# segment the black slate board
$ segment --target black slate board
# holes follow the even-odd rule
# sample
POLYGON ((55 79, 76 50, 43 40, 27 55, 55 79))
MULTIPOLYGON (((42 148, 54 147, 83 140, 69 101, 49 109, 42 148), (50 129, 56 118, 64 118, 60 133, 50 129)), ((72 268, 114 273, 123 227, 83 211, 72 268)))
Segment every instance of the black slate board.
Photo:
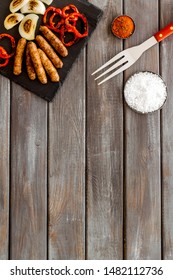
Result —
MULTIPOLYGON (((13 73, 13 59, 11 59, 7 67, 3 68, 0 68, 0 73, 16 83, 21 85, 26 89, 34 93, 44 99, 48 101, 52 101, 57 91, 63 83, 75 60, 79 54, 81 50, 86 44, 89 38, 96 27, 98 22, 102 15, 102 11, 98 8, 84 0, 54 0, 52 5, 57 7, 62 8, 67 5, 74 4, 79 10, 82 13, 87 17, 89 25, 89 37, 81 39, 78 43, 68 48, 69 53, 68 57, 62 59, 64 65, 62 69, 58 70, 60 77, 61 81, 58 83, 53 83, 49 80, 47 85, 42 85, 38 80, 30 81, 28 77, 26 72, 25 63, 23 63, 23 70, 21 76, 15 76, 13 73)), ((16 42, 20 37, 18 30, 18 26, 16 26, 12 29, 7 31, 4 27, 4 20, 6 16, 10 13, 9 9, 9 5, 11 0, 6 1, 2 0, 4 1, 0 1, 0 10, 1 14, 0 19, 0 33, 8 33, 16 38, 16 42)), ((7 43, 3 39, 0 44, 8 47, 3 44, 7 43)), ((42 16, 40 16, 38 27, 41 24, 42 16)), ((39 33, 37 27, 37 33, 39 33)))

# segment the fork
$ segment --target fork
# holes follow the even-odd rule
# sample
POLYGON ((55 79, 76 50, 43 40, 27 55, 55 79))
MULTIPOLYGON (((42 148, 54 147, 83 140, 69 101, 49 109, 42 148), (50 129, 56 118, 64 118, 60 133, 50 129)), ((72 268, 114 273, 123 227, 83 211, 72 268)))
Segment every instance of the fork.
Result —
POLYGON ((109 68, 97 77, 96 76, 95 80, 99 79, 110 72, 116 69, 115 71, 100 82, 97 84, 100 85, 112 78, 120 73, 124 71, 136 62, 143 53, 144 52, 167 37, 173 33, 173 22, 167 26, 152 36, 152 37, 145 41, 141 44, 127 49, 123 51, 116 55, 103 65, 90 75, 94 75, 105 68, 109 66, 111 66, 109 68))

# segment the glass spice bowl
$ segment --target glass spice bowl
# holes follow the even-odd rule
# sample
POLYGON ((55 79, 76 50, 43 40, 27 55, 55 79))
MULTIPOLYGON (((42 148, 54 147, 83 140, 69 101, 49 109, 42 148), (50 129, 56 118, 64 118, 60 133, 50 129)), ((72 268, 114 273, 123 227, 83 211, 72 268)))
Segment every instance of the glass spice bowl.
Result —
POLYGON ((135 24, 133 20, 130 16, 126 15, 121 15, 117 17, 113 20, 113 21, 111 25, 111 30, 114 36, 115 36, 121 39, 126 39, 128 38, 134 33, 135 29, 135 24))

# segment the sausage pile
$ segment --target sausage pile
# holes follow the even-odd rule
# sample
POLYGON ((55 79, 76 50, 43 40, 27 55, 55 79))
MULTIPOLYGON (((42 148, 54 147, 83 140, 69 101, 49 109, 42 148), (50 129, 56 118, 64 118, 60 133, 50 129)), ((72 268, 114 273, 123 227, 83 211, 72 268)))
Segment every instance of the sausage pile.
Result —
POLYGON ((40 30, 43 36, 39 35, 36 36, 36 43, 31 41, 27 42, 27 39, 21 38, 18 42, 15 55, 13 73, 16 75, 20 75, 22 72, 22 61, 23 63, 25 48, 26 50, 26 66, 28 77, 32 80, 38 79, 42 84, 46 84, 48 82, 47 79, 46 72, 52 82, 59 82, 59 77, 57 69, 63 67, 63 63, 58 54, 62 57, 66 57, 68 55, 68 51, 59 39, 59 38, 54 35, 51 30, 50 30, 45 26, 40 26, 40 30))
MULTIPOLYGON (((53 82, 59 82, 60 78, 57 69, 62 68, 63 64, 61 57, 64 58, 68 56, 68 51, 66 47, 68 47, 72 45, 82 38, 88 36, 88 23, 86 17, 78 11, 77 7, 71 4, 61 9, 54 7, 45 8, 44 4, 37 0, 32 1, 28 0, 13 0, 10 5, 11 14, 7 16, 4 22, 5 29, 11 29, 20 22, 19 31, 21 37, 16 46, 14 38, 8 34, 0 34, 0 40, 5 37, 10 40, 12 49, 10 54, 0 45, 0 60, 6 60, 0 63, 0 67, 6 67, 9 62, 9 59, 14 55, 13 73, 17 76, 21 74, 23 69, 23 62, 26 62, 26 68, 29 79, 33 81, 37 78, 43 84, 47 84, 48 78, 53 82), (40 26, 41 35, 34 36, 38 19, 37 13, 44 14, 43 21, 44 26, 40 26), (71 41, 66 41, 68 33, 74 37, 71 41), (83 32, 78 31, 78 24, 82 26, 83 32), (30 13, 32 9, 32 13, 25 16, 21 14, 22 13, 30 13), (54 31, 58 34, 59 38, 53 33, 54 31), (19 9, 21 13, 17 13, 16 13, 19 9)), ((48 5, 52 4, 52 0, 40 0, 48 5)))

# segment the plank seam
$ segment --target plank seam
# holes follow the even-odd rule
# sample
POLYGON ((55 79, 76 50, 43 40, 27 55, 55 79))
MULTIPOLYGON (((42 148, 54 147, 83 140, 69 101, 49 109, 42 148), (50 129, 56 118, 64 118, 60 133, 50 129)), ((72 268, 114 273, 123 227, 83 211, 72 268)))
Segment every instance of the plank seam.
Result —
POLYGON ((49 130, 50 126, 49 119, 49 104, 47 101, 47 234, 46 232, 47 236, 47 248, 46 246, 47 250, 46 254, 47 256, 47 260, 49 260, 49 130))
MULTIPOLYGON (((163 120, 162 109, 160 112, 160 188, 161 202, 160 200, 161 206, 161 258, 163 261, 164 257, 164 249, 163 240, 164 236, 163 229, 163 210, 162 212, 163 206, 163 145, 163 128, 162 123, 163 125, 163 120)), ((161 0, 158 0, 158 23, 159 31, 161 28, 161 0)), ((161 46, 159 43, 159 74, 162 75, 161 59, 162 55, 161 54, 161 46)))
POLYGON ((87 75, 88 71, 87 62, 88 48, 86 45, 85 56, 85 92, 85 260, 89 259, 88 258, 88 211, 87 213, 88 207, 87 199, 88 197, 88 190, 87 186, 88 178, 88 162, 87 145, 87 135, 88 137, 87 128, 88 127, 87 124, 88 124, 87 119, 88 101, 87 96, 88 89, 87 88, 87 80, 88 82, 87 75))
POLYGON ((9 131, 9 211, 9 222, 8 227, 9 225, 8 244, 8 259, 11 260, 11 215, 11 190, 12 166, 12 152, 11 154, 12 146, 12 92, 13 86, 12 88, 12 83, 10 80, 10 114, 9 131))
MULTIPOLYGON (((125 131, 126 125, 126 119, 125 115, 126 115, 125 105, 124 96, 123 99, 123 238, 122 242, 123 254, 123 260, 127 259, 126 258, 126 135, 125 131)), ((122 13, 125 14, 125 0, 122 0, 122 13)), ((125 81, 125 75, 123 71, 123 86, 125 81)), ((125 48, 125 41, 123 41, 122 45, 123 47, 123 51, 125 48)))

